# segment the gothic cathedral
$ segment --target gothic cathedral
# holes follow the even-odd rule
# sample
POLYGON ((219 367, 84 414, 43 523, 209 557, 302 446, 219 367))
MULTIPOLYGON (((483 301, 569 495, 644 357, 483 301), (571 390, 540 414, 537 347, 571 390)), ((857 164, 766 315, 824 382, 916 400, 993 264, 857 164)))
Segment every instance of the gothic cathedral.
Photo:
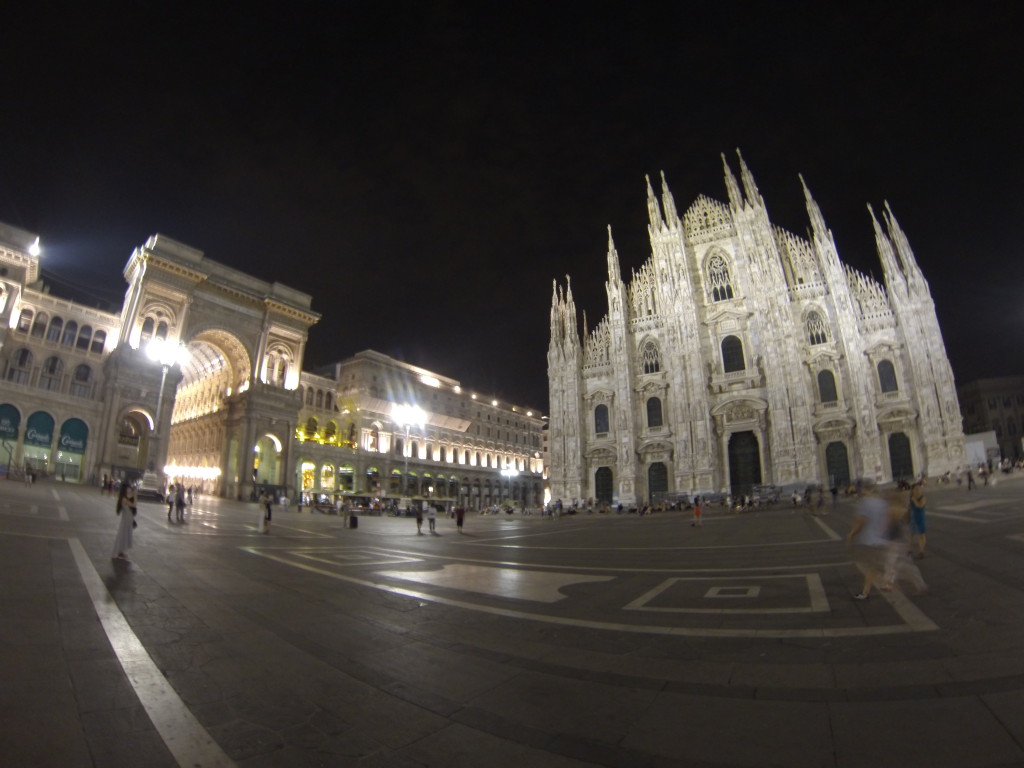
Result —
POLYGON ((627 505, 705 492, 745 494, 757 485, 843 487, 863 476, 883 482, 951 471, 964 464, 964 440, 954 381, 928 286, 907 239, 886 203, 882 226, 869 206, 885 285, 843 263, 817 204, 801 178, 810 224, 807 240, 773 224, 749 168, 739 156, 740 183, 723 156, 728 205, 701 195, 681 217, 663 177, 660 201, 647 181, 651 258, 624 283, 610 228, 607 261, 607 315, 581 336, 570 283, 554 286, 548 359, 550 407, 550 481, 552 498, 627 505))

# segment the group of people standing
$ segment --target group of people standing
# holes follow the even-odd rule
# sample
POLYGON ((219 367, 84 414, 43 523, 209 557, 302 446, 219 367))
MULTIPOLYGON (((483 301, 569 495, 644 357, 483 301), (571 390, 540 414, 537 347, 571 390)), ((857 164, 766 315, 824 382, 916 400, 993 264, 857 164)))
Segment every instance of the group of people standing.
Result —
POLYGON ((863 572, 864 578, 861 591, 853 597, 857 600, 867 600, 874 585, 880 582, 879 588, 885 591, 893 590, 899 581, 904 580, 911 584, 915 594, 925 594, 927 587, 920 570, 914 561, 925 558, 927 538, 926 511, 927 503, 923 478, 911 487, 909 500, 898 489, 879 496, 873 482, 864 481, 861 487, 861 495, 853 525, 846 540, 854 546, 854 560, 863 572))
MULTIPOLYGON (((436 530, 437 509, 433 506, 428 504, 425 511, 418 506, 415 511, 415 516, 418 535, 423 535, 422 526, 425 515, 427 521, 430 535, 439 535, 436 530)), ((456 521, 458 533, 462 534, 466 511, 461 505, 456 507, 451 511, 456 521)))
POLYGON ((167 516, 169 521, 183 523, 185 522, 185 512, 187 508, 192 502, 193 491, 191 486, 186 489, 182 483, 171 483, 168 487, 166 495, 166 501, 168 505, 168 511, 167 516))

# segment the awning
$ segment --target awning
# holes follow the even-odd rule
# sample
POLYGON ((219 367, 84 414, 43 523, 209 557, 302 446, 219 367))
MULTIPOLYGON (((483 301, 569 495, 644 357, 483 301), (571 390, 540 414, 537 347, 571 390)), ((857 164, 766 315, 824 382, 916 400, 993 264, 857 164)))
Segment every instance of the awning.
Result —
POLYGON ((12 405, 3 403, 0 407, 0 439, 17 439, 21 416, 19 411, 12 405))
POLYGON ((28 417, 26 427, 25 444, 35 446, 50 447, 53 441, 54 419, 49 413, 38 411, 28 417))
POLYGON ((73 418, 65 421, 62 426, 59 445, 61 450, 72 453, 84 453, 87 443, 88 431, 88 426, 81 419, 73 418))

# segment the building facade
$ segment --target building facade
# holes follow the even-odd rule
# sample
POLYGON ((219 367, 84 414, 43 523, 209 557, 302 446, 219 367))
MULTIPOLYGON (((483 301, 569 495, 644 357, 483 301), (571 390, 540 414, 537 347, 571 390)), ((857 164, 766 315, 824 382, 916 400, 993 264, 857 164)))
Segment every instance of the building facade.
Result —
POLYGON ((1002 458, 1016 460, 1024 457, 1022 442, 1024 438, 1024 375, 977 380, 958 386, 959 405, 964 416, 964 431, 969 434, 993 432, 1002 458))
POLYGON ((206 258, 200 251, 158 234, 134 251, 123 272, 128 285, 120 313, 106 312, 51 295, 41 279, 39 240, 35 234, 0 224, 0 468, 11 477, 30 471, 67 482, 96 482, 105 475, 134 480, 148 471, 216 495, 249 499, 262 490, 375 503, 434 500, 479 508, 505 503, 519 507, 539 507, 543 502, 542 418, 538 412, 462 390, 459 382, 368 350, 316 373, 301 371, 309 328, 320 318, 311 308, 311 297, 279 283, 268 283, 206 258), (397 423, 394 406, 416 407, 422 423, 397 423))
POLYGON ((312 373, 303 373, 300 388, 303 403, 296 432, 296 487, 313 497, 344 498, 359 503, 400 507, 429 501, 450 506, 456 503, 476 510, 502 505, 536 510, 544 504, 542 427, 546 424, 539 412, 464 389, 458 381, 369 350, 312 373))
POLYGON ((548 354, 552 497, 626 504, 700 492, 747 493, 758 484, 845 484, 860 476, 884 481, 946 471, 964 463, 963 432, 955 387, 929 288, 907 239, 887 204, 881 225, 871 210, 884 285, 842 263, 819 208, 804 184, 810 227, 807 239, 773 225, 749 167, 739 157, 740 181, 723 156, 728 205, 701 195, 681 216, 663 176, 660 199, 647 183, 651 258, 625 282, 609 227, 606 292, 608 312, 593 329, 581 328, 570 284, 553 286, 548 354))
POLYGON ((0 461, 10 475, 30 470, 71 482, 94 482, 104 475, 132 479, 149 470, 199 487, 210 493, 247 498, 261 482, 285 487, 291 442, 300 405, 298 387, 307 331, 319 316, 310 310, 310 297, 278 283, 267 283, 205 258, 201 252, 157 234, 134 251, 124 270, 128 286, 120 314, 103 312, 51 296, 41 281, 37 236, 3 224, 0 233, 0 461))

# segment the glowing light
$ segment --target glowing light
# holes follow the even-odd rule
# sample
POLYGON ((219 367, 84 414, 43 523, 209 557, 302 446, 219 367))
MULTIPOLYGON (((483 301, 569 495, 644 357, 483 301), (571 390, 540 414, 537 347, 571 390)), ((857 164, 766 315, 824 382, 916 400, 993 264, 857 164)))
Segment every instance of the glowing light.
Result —
POLYGON ((41 254, 40 239, 37 235, 35 240, 29 247, 28 251, 30 255, 34 257, 38 257, 41 254))
POLYGON ((461 388, 458 384, 453 387, 453 391, 457 394, 461 393, 461 388))
POLYGON ((491 405, 493 406, 497 406, 498 405, 498 401, 496 399, 491 401, 491 405))
POLYGON ((440 388, 440 381, 435 377, 425 374, 420 377, 421 382, 429 386, 436 388, 440 388))

